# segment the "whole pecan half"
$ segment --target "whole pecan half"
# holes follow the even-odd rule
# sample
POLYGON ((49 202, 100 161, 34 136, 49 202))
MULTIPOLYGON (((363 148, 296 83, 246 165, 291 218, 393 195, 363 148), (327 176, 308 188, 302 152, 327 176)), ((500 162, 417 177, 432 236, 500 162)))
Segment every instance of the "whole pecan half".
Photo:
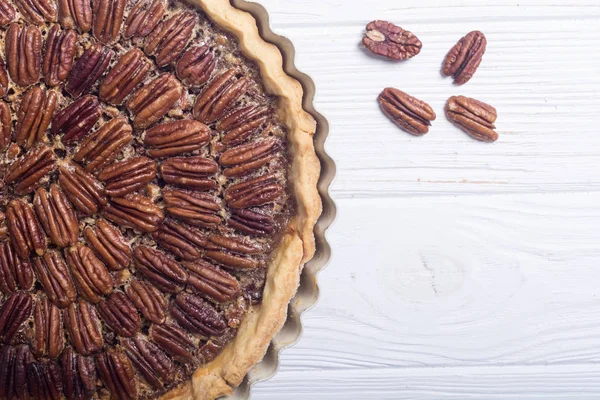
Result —
POLYGON ((16 14, 14 7, 6 0, 2 0, 0 3, 0 26, 5 27, 13 21, 15 20, 16 14))
POLYGON ((168 65, 180 56, 192 36, 194 27, 199 22, 195 12, 185 11, 176 14, 160 22, 150 34, 145 38, 144 51, 147 55, 154 55, 158 66, 162 67, 168 65))
POLYGON ((192 157, 176 157, 167 159, 162 162, 160 166, 161 177, 166 183, 192 190, 209 190, 217 188, 216 180, 210 178, 215 175, 218 170, 218 164, 211 159, 198 156, 192 157))
POLYGON ((42 73, 45 79, 45 83, 50 86, 56 86, 66 80, 70 73, 73 63, 74 56, 76 51, 77 35, 75 31, 70 29, 61 31, 59 25, 53 25, 49 32, 46 40, 45 49, 42 65, 42 73))
POLYGON ((7 103, 1 100, 0 101, 0 150, 5 151, 7 148, 11 140, 12 130, 12 117, 10 109, 7 103))
POLYGON ((131 300, 121 291, 116 291, 111 294, 109 298, 98 305, 98 309, 100 316, 108 326, 119 335, 125 337, 131 337, 139 330, 141 321, 135 306, 131 300))
POLYGON ((0 58, 0 97, 4 97, 8 92, 8 84, 9 86, 8 74, 5 65, 4 60, 1 55, 0 58))
POLYGON ((252 269, 260 267, 261 265, 260 261, 253 258, 246 257, 237 255, 227 251, 217 250, 210 250, 205 252, 205 257, 210 259, 225 267, 232 269, 240 270, 247 269, 252 269))
POLYGON ((76 245, 64 250, 65 256, 72 275, 77 286, 79 294, 91 303, 99 303, 102 299, 102 295, 108 295, 113 291, 114 280, 101 260, 97 258, 90 248, 80 243, 76 245))
POLYGON ((193 114, 195 118, 205 123, 211 123, 215 121, 225 114, 246 92, 249 80, 234 69, 230 69, 219 76, 214 78, 212 81, 197 98, 193 108, 193 114))
POLYGON ((234 110, 224 117, 215 127, 224 134, 221 139, 222 143, 229 145, 236 145, 241 143, 259 131, 268 121, 271 111, 269 107, 251 106, 245 106, 234 110))
POLYGON ((9 343, 15 334, 21 329, 22 329, 25 322, 31 315, 33 307, 33 301, 31 295, 26 292, 19 291, 11 294, 0 308, 0 338, 2 338, 3 343, 9 343))
POLYGON ((217 302, 229 302, 235 299, 240 290, 240 286, 236 278, 230 274, 207 262, 202 260, 198 260, 193 262, 185 262, 184 265, 189 273, 188 283, 192 287, 200 294, 205 296, 210 299, 217 302))
POLYGON ((481 141, 490 142, 496 141, 499 138, 494 125, 497 117, 497 113, 495 108, 481 101, 463 96, 452 96, 447 101, 445 110, 448 120, 474 138, 481 141))
POLYGON ((11 78, 17 85, 25 87, 33 84, 38 81, 40 73, 41 65, 42 35, 38 27, 26 25, 22 26, 18 24, 14 23, 9 26, 5 38, 6 59, 9 73, 11 78))
POLYGON ((163 123, 155 126, 147 131, 144 137, 144 143, 151 147, 148 151, 148 155, 155 158, 167 157, 190 153, 199 150, 208 144, 211 137, 211 133, 209 128, 201 122, 193 120, 180 120, 163 123))
POLYGON ((34 277, 33 270, 31 266, 30 260, 19 258, 11 242, 9 240, 4 242, 0 243, 0 290, 6 294, 16 292, 19 288, 25 290, 29 290, 32 288, 34 281, 34 277))
POLYGON ((113 399, 120 400, 130 400, 137 399, 137 389, 134 368, 129 359, 123 352, 117 351, 112 351, 99 354, 95 357, 96 368, 102 381, 109 390, 113 399))
POLYGON ((205 248, 208 242, 207 236, 198 229, 183 223, 170 220, 165 220, 158 230, 153 233, 153 237, 159 246, 169 251, 184 260, 192 261, 199 258, 201 254, 197 247, 205 248))
POLYGON ((107 204, 108 200, 102 185, 95 177, 76 164, 72 163, 65 163, 58 168, 60 172, 58 181, 61 188, 76 209, 86 215, 92 215, 97 213, 102 206, 107 204))
POLYGON ((135 229, 144 232, 152 232, 156 230, 164 218, 162 210, 149 199, 139 194, 129 194, 124 197, 113 198, 106 207, 104 211, 106 218, 121 226, 135 229))
POLYGON ((93 10, 93 34, 100 42, 107 43, 116 40, 119 35, 119 31, 123 21, 124 11, 126 4, 126 0, 92 0, 93 10))
POLYGON ((66 310, 64 315, 65 321, 65 325, 71 345, 79 353, 86 356, 96 353, 102 350, 104 343, 102 333, 102 327, 96 311, 95 306, 84 300, 80 300, 76 303, 72 303, 66 310))
POLYGON ((15 135, 16 142, 28 149, 43 139, 45 133, 52 120, 56 106, 58 96, 56 92, 52 90, 48 91, 39 87, 33 87, 24 94, 17 115, 17 121, 15 135))
POLYGON ((18 195, 24 195, 34 190, 48 179, 48 175, 56 169, 56 157, 50 147, 46 146, 39 146, 28 152, 18 160, 11 163, 7 169, 4 179, 6 183, 11 183, 15 182, 15 193, 18 195))
POLYGON ((170 323, 165 323, 158 325, 153 323, 150 329, 150 339, 178 361, 185 363, 194 363, 195 359, 194 353, 197 345, 192 340, 187 332, 178 326, 170 323))
POLYGON ((78 141, 87 135, 95 124, 100 119, 101 113, 100 105, 97 98, 92 95, 86 95, 75 101, 57 113, 52 121, 51 134, 56 135, 62 133, 61 141, 65 144, 70 144, 78 141))
POLYGON ((71 72, 65 88, 67 92, 74 97, 78 97, 85 93, 89 92, 94 84, 100 79, 106 70, 115 53, 112 49, 106 47, 99 43, 94 43, 87 49, 84 52, 74 65, 71 72))
POLYGON ((115 65, 107 75, 99 87, 99 96, 101 100, 114 105, 120 105, 123 101, 133 90, 137 86, 143 82, 147 75, 151 67, 151 63, 148 59, 144 57, 142 51, 136 48, 129 51, 121 56, 115 65))
POLYGON ((39 221, 30 205, 22 200, 14 199, 9 204, 7 208, 7 215, 8 227, 11 237, 11 239, 16 251, 20 258, 27 260, 32 253, 38 255, 43 255, 47 247, 46 238, 39 221))
POLYGON ((207 82, 211 77, 216 65, 216 59, 210 49, 206 44, 201 46, 194 46, 187 50, 177 62, 176 67, 176 74, 183 83, 185 85, 192 87, 199 87, 207 82))
POLYGON ((78 241, 79 230, 77 217, 71 204, 64 194, 59 188, 57 184, 52 184, 49 191, 39 188, 36 192, 34 198, 34 206, 37 216, 50 240, 54 244, 60 247, 66 247, 74 244, 78 241))
POLYGON ((81 32, 85 33, 91 31, 92 19, 91 0, 58 0, 58 16, 60 24, 67 29, 72 29, 79 28, 81 32))
POLYGON ((141 156, 137 156, 127 160, 111 164, 103 169, 98 175, 98 179, 104 183, 106 192, 111 196, 116 197, 120 197, 143 188, 156 177, 156 162, 149 158, 141 156))
POLYGON ((157 288, 169 293, 178 293, 183 289, 188 279, 188 275, 185 269, 176 261, 160 251, 146 246, 139 246, 134 249, 134 257, 138 271, 150 279, 157 288))
POLYGON ((228 209, 231 215, 227 221, 229 225, 238 231, 245 234, 259 236, 269 235, 275 231, 275 223, 272 215, 260 210, 244 209, 228 209))
POLYGON ((149 282, 136 279, 134 278, 126 288, 126 292, 132 302, 145 318, 154 323, 161 324, 165 321, 166 315, 167 301, 159 290, 149 282))
POLYGON ((403 130, 412 134, 420 136, 427 133, 432 121, 436 119, 436 115, 432 108, 425 102, 409 95, 404 92, 394 88, 387 88, 382 91, 378 98, 379 103, 382 110, 390 120, 403 130))
POLYGON ((135 3, 125 22, 125 27, 123 35, 125 38, 138 37, 145 37, 154 29, 163 16, 165 11, 165 8, 162 0, 142 0, 135 3))
POLYGON ((60 253, 53 251, 48 251, 41 257, 36 257, 32 261, 37 279, 43 287, 48 299, 60 308, 65 308, 75 301, 77 297, 77 292, 66 264, 60 253))
POLYGON ((369 23, 366 27, 366 33, 362 41, 363 45, 374 54, 396 60, 403 60, 411 58, 417 55, 421 51, 422 45, 421 41, 411 32, 403 29, 389 22, 376 20, 369 23))
POLYGON ((50 361, 46 362, 40 361, 30 363, 27 369, 28 390, 34 399, 55 400, 60 400, 62 397, 63 386, 62 385, 62 379, 59 366, 55 361, 50 361))
POLYGON ((184 328, 191 332, 200 334, 209 337, 222 335, 225 331, 227 327, 227 323, 224 317, 211 305, 198 296, 183 292, 176 296, 171 313, 174 319, 184 328))
POLYGON ((39 358, 47 356, 53 359, 57 358, 64 348, 64 332, 61 312, 58 307, 49 301, 46 296, 41 299, 36 301, 33 313, 33 333, 31 343, 31 348, 35 356, 39 358))
POLYGON ((481 62, 486 49, 487 42, 483 33, 479 31, 473 31, 461 38, 457 44, 451 48, 444 60, 441 73, 445 76, 453 76, 455 85, 462 85, 469 81, 475 73, 481 62))
POLYGON ((180 98, 183 90, 181 83, 172 74, 164 73, 143 86, 132 94, 127 103, 127 107, 134 116, 133 121, 134 127, 138 129, 144 129, 159 121, 177 102, 180 98))
POLYGON ((273 174, 264 175, 242 181, 227 188, 224 193, 224 198, 228 206, 232 208, 247 208, 264 205, 275 201, 281 197, 284 193, 284 187, 278 181, 277 175, 273 174))
POLYGON ((129 266, 131 262, 132 254, 131 249, 119 231, 105 220, 101 219, 96 221, 95 228, 88 227, 84 230, 83 234, 88 244, 105 264, 110 269, 114 271, 121 270, 129 266))
POLYGON ((28 346, 24 345, 19 347, 7 346, 3 346, 0 350, 0 399, 13 399, 26 400, 30 398, 27 385, 27 372, 28 366, 35 360, 30 351, 28 346))
POLYGON ((138 336, 128 339, 126 339, 121 342, 125 349, 126 354, 128 355, 134 365, 147 382, 155 389, 160 389, 173 382, 176 375, 174 370, 174 366, 170 358, 158 346, 151 342, 138 336))
POLYGON ((219 159, 219 163, 226 168, 223 173, 227 177, 231 177, 243 175, 253 171, 267 164, 277 158, 279 150, 281 149, 281 141, 275 137, 271 137, 264 139, 251 142, 230 148, 223 153, 219 159))
POLYGON ((55 1, 51 0, 14 0, 17 7, 27 22, 37 25, 42 25, 46 22, 57 22, 57 6, 55 1))
POLYGON ((61 358, 62 374, 65 395, 68 400, 82 400, 91 399, 96 391, 96 369, 92 358, 80 355, 74 352, 72 347, 67 347, 64 351, 61 358))
POLYGON ((110 164, 118 157, 121 150, 130 143, 133 139, 131 126, 127 123, 127 119, 123 117, 118 117, 105 123, 98 129, 83 140, 78 151, 73 156, 73 160, 86 165, 86 171, 93 173, 98 171, 110 164))
POLYGON ((201 226, 212 229, 216 228, 221 221, 219 214, 221 208, 216 197, 208 193, 194 192, 170 188, 163 189, 163 197, 167 214, 196 226, 201 226))

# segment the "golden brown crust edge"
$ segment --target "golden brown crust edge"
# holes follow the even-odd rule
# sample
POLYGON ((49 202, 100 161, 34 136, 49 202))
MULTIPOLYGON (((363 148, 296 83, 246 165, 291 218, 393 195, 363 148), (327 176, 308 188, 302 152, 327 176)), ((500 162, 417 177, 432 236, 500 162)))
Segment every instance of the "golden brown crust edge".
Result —
POLYGON ((218 26, 234 35, 238 40, 242 51, 258 65, 263 81, 268 92, 278 97, 279 116, 288 129, 288 141, 292 157, 289 175, 289 180, 296 203, 296 215, 292 218, 269 267, 262 302, 250 309, 235 338, 216 359, 196 371, 190 381, 166 394, 163 399, 188 399, 199 400, 212 399, 229 394, 239 385, 250 368, 262 359, 272 339, 286 321, 288 304, 297 291, 301 271, 304 264, 313 257, 315 250, 314 227, 322 211, 321 200, 316 186, 320 175, 320 164, 315 152, 313 138, 316 128, 316 121, 302 107, 303 90, 301 84, 283 71, 283 60, 281 52, 275 45, 265 42, 259 34, 256 19, 250 14, 235 8, 226 0, 187 0, 193 4, 199 6, 218 26))

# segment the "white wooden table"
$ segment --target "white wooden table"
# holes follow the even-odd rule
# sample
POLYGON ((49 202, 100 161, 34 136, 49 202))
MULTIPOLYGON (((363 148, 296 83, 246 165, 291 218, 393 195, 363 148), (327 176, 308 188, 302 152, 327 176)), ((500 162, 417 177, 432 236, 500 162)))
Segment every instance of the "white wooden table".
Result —
POLYGON ((314 78, 318 91, 315 106, 332 124, 327 147, 339 170, 331 192, 338 207, 338 219, 328 235, 334 254, 331 263, 320 275, 321 296, 317 306, 303 316, 304 333, 298 344, 282 353, 280 370, 274 378, 253 388, 254 399, 600 399, 600 2, 595 1, 514 0, 456 1, 406 0, 260 0, 270 13, 273 31, 290 38, 297 48, 296 66, 314 78), (388 19, 417 34, 424 44, 421 54, 406 63, 391 63, 367 56, 359 45, 364 26, 372 19, 388 19), (439 115, 429 134, 419 139, 399 130, 381 114, 375 99, 385 86, 394 86, 430 103, 439 115), (500 139, 494 145, 476 142, 447 122, 442 111, 447 97, 461 93, 496 106, 500 139), (479 71, 467 85, 458 88, 438 73, 445 53, 464 33, 477 29, 487 34, 488 48, 479 71))

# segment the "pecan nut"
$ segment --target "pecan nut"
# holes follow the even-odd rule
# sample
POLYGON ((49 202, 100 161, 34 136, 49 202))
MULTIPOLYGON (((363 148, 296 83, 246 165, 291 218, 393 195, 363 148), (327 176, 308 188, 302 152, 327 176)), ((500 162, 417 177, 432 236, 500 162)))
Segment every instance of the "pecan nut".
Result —
POLYGON ((233 236, 224 236, 212 233, 208 238, 210 243, 208 247, 210 250, 219 249, 224 249, 228 251, 244 255, 255 255, 260 254, 263 249, 261 246, 246 238, 233 236))
POLYGON ((114 55, 114 51, 110 48, 106 47, 99 43, 95 43, 88 48, 84 52, 74 65, 71 70, 65 90, 74 97, 78 97, 85 93, 89 92, 94 84, 102 77, 114 55))
POLYGON ((16 16, 16 12, 13 6, 6 0, 2 0, 0 3, 0 26, 5 27, 9 25, 14 20, 16 16))
POLYGON ((7 103, 1 100, 0 101, 0 150, 5 151, 8 147, 11 140, 12 128, 12 117, 10 109, 7 103))
POLYGON ((443 63, 442 72, 443 76, 452 76, 456 85, 461 85, 467 83, 475 73, 481 62, 486 49, 487 42, 483 33, 479 31, 473 31, 461 38, 457 44, 453 46, 446 56, 443 63))
POLYGON ((50 30, 47 37, 45 47, 45 51, 42 63, 42 73, 45 79, 45 83, 50 86, 56 86, 65 81, 68 77, 72 67, 76 49, 77 35, 74 30, 69 30, 61 31, 58 25, 54 25, 50 30))
POLYGON ((24 94, 17 115, 17 122, 16 126, 15 137, 17 144, 24 146, 27 150, 35 144, 41 141, 53 117, 58 96, 56 92, 51 90, 47 91, 39 87, 33 87, 24 94))
POLYGON ((151 55, 155 56, 156 63, 160 67, 166 66, 179 57, 191 38, 193 33, 194 26, 196 25, 198 20, 196 14, 190 11, 185 11, 174 15, 160 22, 150 34, 146 38, 144 46, 144 51, 147 55, 151 55))
POLYGON ((165 323, 160 325, 153 324, 150 330, 150 336, 151 340, 180 362, 187 363, 194 363, 195 359, 194 353, 197 346, 186 331, 174 324, 165 323))
POLYGON ((156 177, 156 162, 146 157, 140 156, 123 161, 111 164, 102 170, 98 175, 98 179, 104 183, 106 192, 111 196, 116 197, 120 197, 143 188, 156 177))
POLYGON ((27 372, 28 366, 35 360, 27 345, 17 347, 5 346, 0 350, 0 399, 17 399, 22 400, 30 398, 27 388, 27 372))
POLYGON ((194 288, 197 293, 201 294, 214 301, 219 302, 229 302, 235 299, 240 289, 240 285, 235 277, 213 265, 202 260, 198 260, 194 262, 185 262, 184 265, 189 273, 189 277, 188 281, 190 286, 194 288))
POLYGON ((43 25, 47 22, 57 22, 57 6, 54 0, 15 0, 15 4, 27 22, 36 25, 43 25))
POLYGON ((164 218, 162 210, 149 199, 138 194, 130 194, 123 197, 113 198, 110 203, 106 206, 104 211, 106 218, 121 226, 135 229, 144 232, 152 232, 156 230, 164 218))
POLYGON ((193 120, 178 120, 164 123, 157 125, 146 132, 144 139, 146 145, 152 147, 148 151, 149 156, 156 158, 175 156, 193 152, 201 149, 208 144, 211 137, 211 133, 209 128, 201 122, 193 120))
POLYGON ((224 198, 228 206, 232 208, 248 208, 268 204, 273 202, 280 198, 284 193, 284 187, 278 181, 277 175, 273 174, 268 174, 249 179, 230 186, 224 191, 224 198))
POLYGON ((67 347, 63 353, 61 358, 62 374, 65 395, 68 400, 80 400, 91 399, 96 391, 96 371, 93 358, 84 356, 78 354, 73 351, 72 347, 67 347))
POLYGON ((126 288, 126 292, 132 302, 145 318, 154 323, 161 324, 164 322, 166 317, 167 301, 159 290, 154 286, 148 282, 135 279, 134 278, 126 288))
POLYGON ((260 130, 267 122, 271 113, 271 109, 267 107, 251 106, 245 106, 233 111, 224 117, 215 127, 223 133, 221 141, 227 145, 237 145, 259 132, 260 130))
POLYGON ((40 73, 41 65, 42 35, 38 27, 25 25, 21 26, 13 22, 9 27, 6 33, 5 42, 6 54, 8 70, 11 78, 17 85, 25 87, 33 84, 38 81, 40 73))
POLYGON ((33 259, 33 265, 37 279, 42 286, 49 300, 60 308, 65 308, 75 301, 77 297, 77 293, 72 279, 69 273, 66 263, 59 253, 55 251, 48 251, 41 257, 33 259))
POLYGON ((80 295, 91 303, 99 303, 102 299, 102 295, 108 295, 113 291, 114 280, 101 260, 97 258, 90 248, 80 243, 76 244, 78 245, 69 248, 64 251, 67 262, 74 280, 77 286, 80 295))
POLYGON ((172 74, 164 73, 143 86, 132 94, 127 103, 127 107, 134 116, 133 121, 134 127, 138 129, 144 129, 159 121, 177 102, 181 97, 183 89, 181 84, 172 74))
POLYGON ((67 29, 72 29, 79 28, 81 32, 85 33, 91 31, 92 19, 92 13, 90 0, 58 0, 58 18, 61 25, 67 29))
POLYGON ((71 204, 63 193, 56 184, 52 184, 49 191, 40 188, 36 191, 34 199, 34 207, 39 220, 43 227, 51 242, 60 247, 66 247, 74 244, 78 241, 79 230, 77 217, 71 204))
POLYGON ((170 188, 163 189, 163 196, 166 212, 175 218, 189 223, 196 226, 202 226, 211 229, 216 228, 221 221, 219 214, 221 207, 215 196, 207 193, 197 192, 193 192, 170 188))
POLYGON ((387 88, 382 91, 378 98, 380 106, 385 115, 401 129, 414 135, 422 135, 427 133, 432 121, 436 119, 436 115, 432 108, 425 102, 409 95, 395 88, 387 88))
POLYGON ((22 329, 25 322, 31 315, 33 307, 33 301, 31 295, 25 292, 20 291, 12 294, 7 298, 5 302, 0 308, 0 338, 2 338, 3 343, 9 343, 15 334, 22 329))
POLYGON ((31 206, 24 201, 15 199, 10 202, 7 208, 7 213, 8 227, 11 237, 12 242, 19 257, 23 259, 28 259, 31 254, 43 255, 47 247, 46 238, 39 221, 36 216, 31 206))
POLYGON ((101 380, 109 390, 113 399, 122 400, 130 400, 137 399, 137 389, 134 369, 129 359, 124 353, 117 351, 112 351, 106 353, 98 354, 95 358, 97 370, 101 380))
POLYGON ((107 204, 108 200, 103 187, 101 183, 92 175, 79 166, 73 163, 65 163, 58 168, 60 172, 58 181, 60 186, 67 197, 78 211, 86 215, 91 215, 97 213, 102 206, 107 204))
POLYGON ((55 361, 51 361, 45 362, 39 361, 37 362, 32 362, 27 369, 27 374, 28 388, 30 393, 34 399, 56 400, 60 400, 62 397, 63 386, 62 388, 62 379, 59 366, 55 361))
POLYGON ((92 2, 93 6, 93 34, 101 43, 107 43, 116 40, 119 35, 119 31, 123 21, 124 11, 126 4, 126 0, 95 0, 92 2))
POLYGON ((133 90, 137 86, 143 82, 149 72, 151 65, 150 61, 144 57, 142 51, 138 49, 132 49, 123 55, 107 75, 99 87, 99 96, 101 100, 114 105, 120 105, 123 101, 133 90))
POLYGON ((9 240, 4 242, 0 243, 0 290, 6 294, 15 292, 17 289, 28 290, 32 288, 34 281, 34 275, 29 259, 24 260, 18 257, 16 252, 11 242, 9 240))
POLYGON ((131 300, 122 292, 118 292, 116 291, 111 294, 109 298, 98 305, 98 309, 100 316, 106 324, 109 327, 119 335, 125 337, 132 337, 140 328, 141 321, 135 306, 131 300))
POLYGON ((31 348, 35 356, 39 358, 47 356, 53 359, 57 358, 64 348, 64 334, 62 316, 61 312, 58 307, 49 301, 45 296, 43 299, 36 301, 33 313, 33 323, 34 331, 31 342, 31 348))
POLYGON ((9 86, 8 74, 5 65, 4 60, 1 55, 0 58, 0 97, 4 97, 8 92, 8 84, 9 86))
POLYGON ((88 136, 83 140, 79 149, 73 156, 73 160, 86 165, 85 170, 92 173, 100 170, 112 162, 119 156, 119 152, 133 140, 132 129, 124 117, 118 117, 104 124, 97 130, 88 136))
POLYGON ((165 12, 165 8, 162 0, 142 0, 137 2, 130 11, 125 23, 124 36, 125 38, 138 37, 145 37, 153 30, 162 18, 165 12))
POLYGON ((61 140, 63 144, 68 144, 76 142, 85 137, 100 118, 101 114, 100 104, 95 96, 87 95, 75 101, 57 113, 52 121, 51 134, 56 135, 63 133, 61 140))
POLYGON ((176 67, 176 74, 183 83, 185 85, 192 87, 199 87, 208 82, 216 65, 216 59, 207 44, 202 46, 196 46, 187 50, 177 62, 176 67))
POLYGON ((276 159, 281 148, 281 141, 275 137, 270 137, 265 139, 251 142, 227 149, 219 158, 219 163, 226 168, 223 173, 227 177, 231 177, 243 175, 255 170, 263 166, 276 159))
POLYGON ((134 257, 138 271, 150 279, 157 288, 169 293, 178 293, 183 289, 188 279, 188 275, 185 269, 176 261, 160 251, 146 246, 140 246, 134 249, 134 257))
POLYGON ((262 210, 242 209, 229 209, 230 215, 227 223, 236 230, 245 234, 259 236, 264 236, 275 232, 275 223, 272 216, 262 210))
POLYGON ((71 345, 79 353, 86 356, 96 353, 102 350, 104 344, 101 324, 94 306, 84 300, 80 300, 76 303, 71 304, 65 312, 65 325, 71 345))
POLYGON ((204 248, 207 246, 208 242, 207 236, 198 229, 190 226, 186 224, 169 220, 165 220, 158 230, 154 232, 153 237, 159 246, 169 251, 184 260, 192 261, 197 259, 202 255, 197 247, 204 248))
POLYGON ((160 166, 161 177, 166 183, 188 189, 195 190, 209 190, 217 188, 216 180, 210 178, 215 175, 218 170, 218 164, 211 159, 198 156, 192 157, 176 157, 167 159, 162 162, 160 166))
POLYGON ((376 20, 369 23, 366 27, 366 33, 362 41, 363 45, 374 54, 396 60, 403 60, 411 58, 420 53, 422 47, 422 43, 413 33, 393 24, 389 22, 376 20))
POLYGON ((123 340, 122 343, 125 348, 126 353, 129 357, 134 365, 147 382, 155 389, 161 389, 165 386, 173 382, 175 375, 174 370, 174 366, 170 358, 155 344, 138 336, 133 338, 123 340))
POLYGON ((88 227, 84 230, 83 234, 88 244, 95 252, 102 261, 113 271, 121 270, 129 266, 131 262, 132 254, 131 249, 117 229, 104 220, 101 219, 96 222, 95 228, 88 227))
POLYGON ((494 125, 497 117, 497 113, 495 108, 481 101, 463 96, 453 96, 448 99, 445 110, 448 120, 474 138, 481 141, 490 142, 496 141, 499 138, 494 125))
POLYGON ((183 292, 176 297, 171 313, 174 319, 184 328, 191 332, 203 335, 206 337, 219 336, 223 334, 227 328, 227 323, 224 317, 211 305, 198 296, 183 292))
POLYGON ((247 78, 241 75, 234 69, 230 69, 212 80, 212 81, 197 98, 193 108, 193 114, 195 118, 205 123, 211 123, 217 120, 227 112, 246 92, 249 82, 247 78))
POLYGON ((12 163, 8 168, 4 179, 6 183, 11 183, 15 182, 15 193, 18 195, 24 195, 32 191, 49 179, 48 176, 56 167, 56 156, 48 146, 40 146, 27 153, 18 160, 12 163))

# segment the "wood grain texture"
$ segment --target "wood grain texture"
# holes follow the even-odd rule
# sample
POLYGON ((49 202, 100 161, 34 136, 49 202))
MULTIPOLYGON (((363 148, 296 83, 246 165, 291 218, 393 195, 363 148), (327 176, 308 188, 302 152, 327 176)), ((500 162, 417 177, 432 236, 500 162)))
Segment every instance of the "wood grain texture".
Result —
POLYGON ((281 353, 281 369, 275 377, 252 388, 255 399, 418 399, 600 399, 600 264, 600 28, 600 6, 597 1, 573 1, 566 5, 550 1, 483 1, 379 0, 375 2, 330 0, 260 1, 270 11, 272 30, 290 38, 296 47, 296 66, 315 80, 317 91, 315 107, 329 119, 331 131, 327 147, 339 167, 332 193, 338 205, 338 220, 328 235, 334 254, 330 266, 318 277, 322 295, 316 307, 302 317, 304 333, 299 343, 281 353), (378 18, 390 20, 416 33, 424 44, 422 53, 406 63, 392 63, 368 56, 358 45, 366 22, 378 18), (381 114, 375 99, 385 86, 394 86, 430 103, 439 115, 428 135, 418 139, 399 130, 381 114), (442 110, 447 97, 460 93, 486 101, 498 108, 498 143, 477 143, 446 121, 442 110), (465 32, 479 28, 487 35, 488 49, 477 75, 466 86, 456 87, 439 75, 441 61, 448 50, 465 32))

